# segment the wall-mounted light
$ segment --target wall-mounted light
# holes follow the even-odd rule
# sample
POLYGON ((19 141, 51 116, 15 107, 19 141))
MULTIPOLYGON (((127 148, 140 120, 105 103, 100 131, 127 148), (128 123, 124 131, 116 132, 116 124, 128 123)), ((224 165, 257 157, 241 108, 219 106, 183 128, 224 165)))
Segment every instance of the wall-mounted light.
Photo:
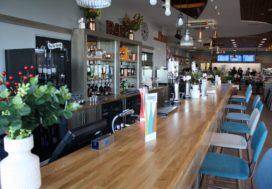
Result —
POLYGON ((157 4, 157 0, 150 0, 150 4, 154 6, 155 5, 157 4))
POLYGON ((201 44, 202 40, 202 31, 200 30, 198 34, 198 42, 200 42, 201 44))

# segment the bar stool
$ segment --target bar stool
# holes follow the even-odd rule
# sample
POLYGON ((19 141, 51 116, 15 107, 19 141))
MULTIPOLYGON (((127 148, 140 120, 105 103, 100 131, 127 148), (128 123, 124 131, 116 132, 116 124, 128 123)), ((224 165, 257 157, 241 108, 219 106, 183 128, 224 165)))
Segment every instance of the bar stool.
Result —
MULTIPOLYGON (((225 107, 225 109, 229 110, 227 111, 232 110, 241 110, 241 112, 243 111, 244 113, 247 108, 248 103, 249 103, 252 92, 250 93, 245 94, 247 95, 246 97, 245 104, 247 105, 233 104, 227 104, 225 107)), ((255 97, 253 103, 253 109, 255 108, 254 105, 255 107, 257 103, 260 99, 260 96, 258 95, 256 96, 255 97)))
POLYGON ((247 88, 244 96, 242 95, 234 95, 230 97, 229 101, 232 102, 244 103, 246 101, 247 95, 250 95, 251 97, 252 93, 252 86, 250 83, 247 88))
POLYGON ((272 148, 270 148, 264 155, 262 159, 258 165, 257 169, 256 170, 255 180, 256 186, 257 189, 267 189, 267 188, 272 186, 272 148))
POLYGON ((232 122, 224 122, 221 127, 221 131, 226 132, 236 133, 245 134, 250 134, 248 135, 252 136, 255 130, 260 117, 260 113, 258 109, 256 107, 251 114, 248 123, 232 122))
POLYGON ((252 140, 251 145, 250 145, 253 152, 253 157, 250 163, 241 158, 234 156, 209 152, 206 156, 199 171, 200 175, 203 175, 219 177, 238 180, 246 180, 252 178, 256 164, 262 150, 264 144, 266 140, 268 132, 266 127, 264 123, 262 122, 257 128, 253 136, 252 140))
MULTIPOLYGON (((248 114, 242 113, 238 113, 230 112, 232 113, 227 113, 226 118, 228 120, 232 120, 245 121, 249 121, 250 117, 250 115, 248 114)), ((256 107, 258 109, 260 113, 262 113, 264 105, 263 105, 262 101, 259 101, 255 104, 255 108, 254 106, 253 111, 256 107)))

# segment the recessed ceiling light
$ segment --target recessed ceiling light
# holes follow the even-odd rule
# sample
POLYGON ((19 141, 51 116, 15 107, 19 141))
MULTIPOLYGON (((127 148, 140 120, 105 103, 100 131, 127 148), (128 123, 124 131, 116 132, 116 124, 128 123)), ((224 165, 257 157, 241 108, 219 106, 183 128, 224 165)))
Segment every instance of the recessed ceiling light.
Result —
POLYGON ((235 39, 231 39, 232 42, 236 40, 235 39))
POLYGON ((219 15, 220 15, 220 12, 216 13, 219 15))
POLYGON ((218 8, 218 6, 216 4, 214 8, 215 8, 216 11, 218 8))
POLYGON ((213 3, 215 1, 213 0, 209 0, 213 3))
POLYGON ((268 39, 266 38, 261 39, 264 41, 265 41, 268 39))
POLYGON ((237 43, 235 42, 237 41, 232 41, 233 44, 237 43))
POLYGON ((272 10, 272 8, 268 8, 270 9, 268 9, 266 10, 271 12, 272 10))
POLYGON ((262 44, 266 42, 264 41, 259 42, 262 44))

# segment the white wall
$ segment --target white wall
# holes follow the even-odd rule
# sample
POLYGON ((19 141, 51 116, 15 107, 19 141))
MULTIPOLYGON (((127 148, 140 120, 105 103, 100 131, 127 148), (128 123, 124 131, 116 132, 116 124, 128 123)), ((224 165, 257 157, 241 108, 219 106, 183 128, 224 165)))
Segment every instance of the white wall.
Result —
MULTIPOLYGON (((77 27, 77 20, 82 16, 82 12, 74 0, 4 0, 0 0, 0 14, 2 14, 30 20, 54 25, 69 28, 71 29, 77 27)), ((40 35, 54 38, 67 39, 71 39, 70 35, 47 31, 24 27, 0 22, 0 71, 4 71, 5 67, 4 49, 19 48, 35 48, 35 36, 40 35)), ((152 25, 149 20, 147 13, 144 13, 139 10, 125 10, 118 4, 113 1, 112 6, 103 10, 101 18, 98 21, 98 29, 105 31, 105 20, 109 19, 115 22, 119 23, 119 19, 123 17, 127 12, 131 16, 137 13, 142 14, 149 27, 149 37, 147 41, 142 41, 141 35, 139 30, 135 34, 135 40, 141 41, 146 45, 154 47, 154 64, 158 67, 166 65, 166 44, 154 40, 153 38, 157 37, 157 33, 160 29, 152 25)))

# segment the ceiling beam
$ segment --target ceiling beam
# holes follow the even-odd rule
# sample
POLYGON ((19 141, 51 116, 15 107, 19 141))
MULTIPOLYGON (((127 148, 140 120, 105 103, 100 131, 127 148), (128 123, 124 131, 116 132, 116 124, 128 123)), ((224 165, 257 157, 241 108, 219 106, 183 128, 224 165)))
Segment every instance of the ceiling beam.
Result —
POLYGON ((198 2, 200 3, 196 3, 184 4, 175 4, 174 7, 180 9, 186 9, 197 8, 202 7, 206 5, 204 2, 198 2))

